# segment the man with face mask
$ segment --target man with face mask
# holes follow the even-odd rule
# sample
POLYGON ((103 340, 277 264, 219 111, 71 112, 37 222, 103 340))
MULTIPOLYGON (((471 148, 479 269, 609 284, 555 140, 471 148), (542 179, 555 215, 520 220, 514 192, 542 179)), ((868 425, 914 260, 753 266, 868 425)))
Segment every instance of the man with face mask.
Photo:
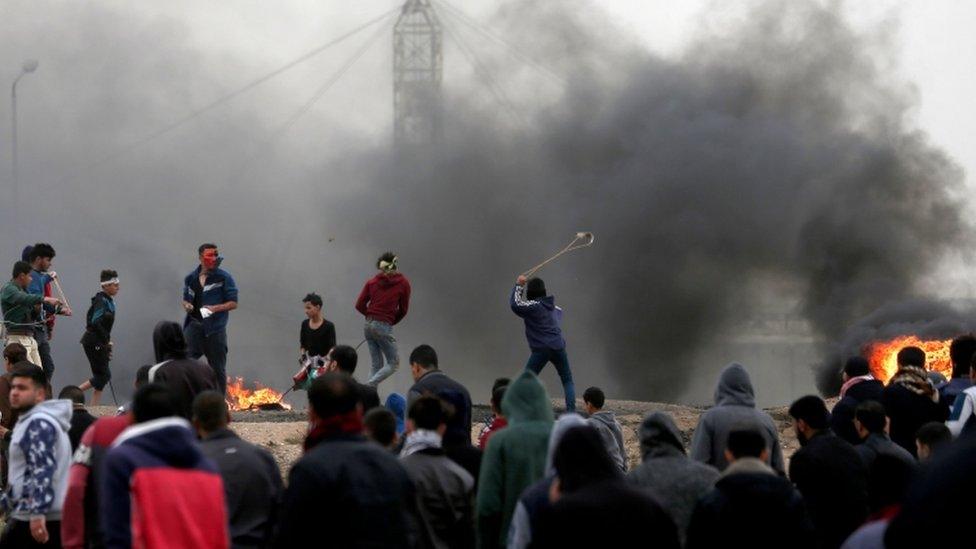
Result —
POLYGON ((183 293, 183 307, 187 314, 184 323, 184 331, 190 357, 196 359, 204 355, 216 375, 221 392, 226 393, 226 367, 227 343, 226 328, 230 311, 238 307, 238 291, 235 281, 228 272, 219 267, 223 259, 219 254, 216 244, 207 243, 200 246, 198 250, 200 265, 185 277, 183 293))
POLYGON ((867 515, 867 468, 852 445, 833 434, 829 428, 830 416, 823 399, 811 395, 800 398, 791 405, 789 413, 793 419, 795 431, 801 447, 794 455, 789 465, 789 476, 804 499, 818 537, 817 546, 823 548, 837 548, 856 529, 863 523, 867 515))

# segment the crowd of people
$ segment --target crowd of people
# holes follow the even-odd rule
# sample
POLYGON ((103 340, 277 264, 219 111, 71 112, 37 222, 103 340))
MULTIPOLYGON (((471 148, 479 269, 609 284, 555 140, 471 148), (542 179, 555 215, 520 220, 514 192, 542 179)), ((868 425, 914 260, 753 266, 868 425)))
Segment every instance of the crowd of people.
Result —
POLYGON ((242 439, 229 427, 231 418, 225 397, 227 313, 237 307, 237 288, 212 243, 199 247, 200 266, 184 280, 185 324, 159 321, 152 334, 155 363, 137 370, 134 398, 113 415, 96 418, 85 407, 86 390, 94 388, 93 403, 108 382, 118 274, 107 269, 89 310, 82 346, 92 365, 92 379, 64 387, 53 399, 49 350, 53 314, 72 314, 63 299, 50 296, 52 247, 38 244, 16 266, 2 296, 8 341, 3 351, 6 373, 0 376, 0 427, 3 481, 0 509, 5 521, 0 547, 124 548, 333 547, 508 548, 647 545, 690 549, 726 546, 838 548, 916 547, 957 541, 976 481, 976 336, 959 336, 951 344, 952 379, 933 379, 923 350, 907 346, 897 354, 898 369, 886 384, 873 376, 866 360, 854 356, 842 367, 840 398, 831 411, 820 396, 802 396, 787 410, 800 449, 784 457, 777 423, 758 407, 749 373, 739 363, 726 366, 717 379, 714 405, 702 414, 689 439, 666 411, 649 412, 638 428, 640 462, 628 460, 624 431, 601 388, 589 387, 582 394, 582 413, 576 413, 575 389, 560 324, 562 314, 540 279, 519 278, 509 300, 513 311, 524 319, 531 353, 527 365, 512 378, 498 378, 486 396, 491 412, 476 433, 471 392, 442 368, 433 346, 415 346, 408 358, 413 385, 404 395, 393 393, 382 404, 376 386, 399 367, 399 352, 391 328, 406 316, 411 289, 391 252, 378 259, 379 274, 367 283, 356 305, 366 318, 364 333, 372 362, 364 384, 355 379, 359 356, 355 347, 336 342, 334 325, 323 318, 321 296, 307 294, 300 340, 303 368, 294 383, 308 392, 308 426, 301 456, 283 476, 269 451, 242 439), (559 418, 537 374, 551 361, 563 383, 565 405, 559 418))

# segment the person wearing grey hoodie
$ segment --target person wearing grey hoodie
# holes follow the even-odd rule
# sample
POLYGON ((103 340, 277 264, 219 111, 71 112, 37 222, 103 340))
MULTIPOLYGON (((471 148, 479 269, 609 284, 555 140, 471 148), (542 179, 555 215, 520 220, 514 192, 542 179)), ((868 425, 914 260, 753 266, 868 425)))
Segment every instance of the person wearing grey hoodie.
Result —
POLYGON ((7 524, 0 539, 0 547, 23 547, 46 546, 60 547, 61 513, 67 490, 68 473, 71 461, 71 447, 67 432, 70 427, 72 404, 71 400, 46 400, 47 378, 42 370, 27 361, 16 364, 11 374, 10 400, 12 407, 21 413, 12 433, 10 448, 8 486, 0 497, 0 513, 7 513, 7 524))
POLYGON ((664 412, 653 412, 645 416, 638 433, 640 439, 643 462, 628 475, 627 480, 634 485, 649 490, 669 512, 677 527, 680 540, 684 544, 688 526, 697 501, 711 490, 720 474, 714 467, 690 459, 686 454, 680 433, 670 415, 664 412))
POLYGON ((722 471, 730 464, 724 453, 729 433, 735 430, 756 430, 761 433, 766 441, 769 456, 767 462, 778 474, 785 474, 783 455, 779 444, 777 428, 771 417, 763 411, 756 408, 754 390, 749 376, 744 367, 737 363, 731 363, 722 370, 714 395, 715 405, 702 415, 694 432, 690 452, 692 459, 711 465, 722 471))
POLYGON ((613 412, 608 410, 602 410, 605 403, 605 393, 597 387, 590 387, 585 391, 583 396, 585 408, 588 415, 588 423, 596 428, 602 439, 609 455, 613 462, 622 473, 626 473, 627 469, 626 449, 624 445, 622 429, 613 412))
POLYGON ((508 533, 508 549, 526 549, 532 541, 532 530, 541 510, 551 505, 549 498, 550 487, 555 477, 555 469, 553 463, 555 450, 563 436, 570 428, 587 425, 587 421, 576 413, 566 413, 559 417, 555 423, 549 436, 548 451, 546 458, 546 476, 523 491, 516 506, 508 533))

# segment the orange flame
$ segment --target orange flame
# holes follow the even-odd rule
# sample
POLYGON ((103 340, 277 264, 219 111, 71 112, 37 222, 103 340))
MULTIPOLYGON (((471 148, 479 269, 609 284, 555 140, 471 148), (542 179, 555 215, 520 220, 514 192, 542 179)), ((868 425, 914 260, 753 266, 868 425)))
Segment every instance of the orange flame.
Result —
POLYGON ((250 390, 245 388, 244 380, 238 376, 233 383, 228 383, 226 397, 229 406, 231 410, 236 411, 246 410, 257 407, 263 404, 270 404, 277 403, 286 409, 291 409, 291 406, 281 400, 282 394, 270 388, 262 387, 260 383, 254 382, 255 390, 250 390))
POLYGON ((913 335, 897 337, 891 340, 871 342, 864 347, 863 354, 868 361, 872 375, 886 384, 898 369, 897 362, 897 354, 903 347, 914 346, 922 349, 926 355, 926 369, 930 371, 936 371, 942 374, 947 378, 951 378, 952 368, 949 351, 952 339, 942 340, 922 340, 913 335))

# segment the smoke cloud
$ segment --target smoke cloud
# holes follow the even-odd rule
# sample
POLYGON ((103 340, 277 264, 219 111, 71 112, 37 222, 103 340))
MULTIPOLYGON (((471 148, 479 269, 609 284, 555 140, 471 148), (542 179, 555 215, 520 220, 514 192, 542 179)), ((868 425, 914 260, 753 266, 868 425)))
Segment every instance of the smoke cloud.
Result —
MULTIPOLYGON (((322 293, 341 340, 355 345, 362 338, 353 303, 378 254, 395 249, 415 291, 411 313, 397 331, 404 359, 414 345, 429 342, 440 352, 442 367, 471 386, 475 394, 486 393, 491 379, 516 373, 528 355, 520 323, 507 308, 515 275, 565 245, 579 229, 596 233, 596 244, 539 272, 566 312, 565 328, 577 386, 600 385, 619 398, 674 400, 696 376, 702 351, 758 313, 772 286, 782 301, 799 300, 801 313, 824 342, 842 341, 848 328, 879 307, 917 297, 918 283, 947 251, 971 242, 970 229, 961 218, 961 170, 910 123, 916 95, 891 69, 891 28, 867 36, 854 30, 833 3, 770 1, 751 4, 744 16, 707 27, 677 59, 655 56, 610 23, 588 1, 507 3, 492 21, 508 38, 565 80, 564 85, 487 54, 491 78, 511 99, 509 108, 491 98, 480 76, 445 82, 445 138, 437 147, 397 158, 386 140, 361 129, 361 115, 334 116, 328 129, 316 123, 285 140, 272 139, 280 119, 257 107, 282 91, 265 91, 96 170, 70 171, 228 90, 211 69, 227 59, 194 49, 176 22, 140 21, 107 8, 73 7, 82 23, 34 33, 47 23, 22 21, 20 33, 0 37, 0 51, 20 53, 29 37, 46 36, 45 69, 52 73, 34 100, 48 107, 32 114, 36 130, 24 148, 34 216, 2 250, 12 260, 24 242, 50 240, 59 252, 56 263, 78 314, 100 268, 113 266, 123 279, 114 370, 128 385, 135 367, 151 358, 151 326, 161 318, 178 318, 181 278, 194 266, 197 243, 217 240, 242 290, 242 308, 231 315, 229 370, 283 388, 293 370, 302 295, 313 289, 322 293)), ((78 342, 83 320, 62 320, 54 348, 64 384, 88 372, 78 342)), ((402 391, 410 381, 402 371, 392 387, 402 391)))

